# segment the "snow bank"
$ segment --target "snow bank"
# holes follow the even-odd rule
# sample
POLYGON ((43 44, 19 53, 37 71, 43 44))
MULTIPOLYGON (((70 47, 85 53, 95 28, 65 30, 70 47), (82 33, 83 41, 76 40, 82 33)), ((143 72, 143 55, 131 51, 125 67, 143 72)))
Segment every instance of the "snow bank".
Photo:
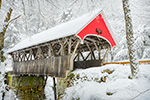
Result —
POLYGON ((63 96, 62 100, 66 100, 79 99, 80 97, 80 100, 114 100, 149 100, 150 98, 150 94, 149 96, 150 90, 150 84, 149 86, 150 80, 150 74, 149 76, 150 70, 150 65, 140 65, 140 70, 141 76, 137 79, 129 79, 130 74, 131 75, 130 71, 130 67, 127 65, 123 65, 113 64, 111 65, 106 65, 102 67, 98 67, 86 69, 84 70, 80 69, 76 70, 73 72, 75 76, 71 79, 73 80, 71 81, 73 86, 69 87, 65 90, 65 94, 63 96), (106 80, 102 80, 105 76, 106 80), (110 72, 112 73, 108 73, 108 69, 110 72))

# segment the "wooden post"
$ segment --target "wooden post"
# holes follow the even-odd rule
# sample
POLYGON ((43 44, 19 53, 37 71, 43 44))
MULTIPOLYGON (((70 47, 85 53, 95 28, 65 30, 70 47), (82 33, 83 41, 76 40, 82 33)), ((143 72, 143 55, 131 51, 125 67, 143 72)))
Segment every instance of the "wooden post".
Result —
POLYGON ((17 96, 18 94, 18 90, 19 92, 20 83, 22 78, 23 77, 19 76, 19 80, 17 89, 16 94, 17 96))
POLYGON ((107 54, 110 48, 109 46, 105 54, 101 63, 102 66, 104 62, 107 54))
POLYGON ((69 39, 68 50, 68 54, 71 54, 71 36, 69 39))
POLYGON ((77 49, 80 42, 80 41, 79 39, 76 45, 72 54, 73 55, 74 55, 77 49))
POLYGON ((45 88, 48 77, 48 75, 46 75, 46 79, 44 79, 43 91, 44 91, 44 87, 45 88))
POLYGON ((54 91, 54 100, 57 100, 56 87, 55 77, 53 77, 53 81, 54 89, 53 87, 54 91))
POLYGON ((61 55, 64 56, 65 54, 64 44, 65 44, 63 39, 60 41, 61 45, 61 55))
POLYGON ((80 57, 79 50, 77 54, 78 56, 77 61, 80 61, 80 57))
POLYGON ((101 59, 101 48, 99 46, 98 55, 100 61, 101 59))

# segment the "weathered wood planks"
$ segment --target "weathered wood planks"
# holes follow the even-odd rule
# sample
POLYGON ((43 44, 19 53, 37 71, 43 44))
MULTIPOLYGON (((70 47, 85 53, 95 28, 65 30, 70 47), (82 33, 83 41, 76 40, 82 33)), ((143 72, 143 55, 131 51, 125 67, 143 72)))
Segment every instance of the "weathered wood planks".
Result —
POLYGON ((101 66, 101 64, 102 60, 89 60, 85 61, 75 61, 74 64, 74 69, 78 68, 82 69, 91 68, 89 67, 94 67, 101 66))
POLYGON ((72 67, 71 61, 73 64, 73 61, 71 55, 64 55, 66 56, 61 56, 55 57, 45 58, 34 60, 19 62, 14 62, 13 69, 14 74, 25 75, 25 74, 32 75, 49 75, 57 77, 65 77, 66 73, 66 71, 70 69, 70 67, 72 67))

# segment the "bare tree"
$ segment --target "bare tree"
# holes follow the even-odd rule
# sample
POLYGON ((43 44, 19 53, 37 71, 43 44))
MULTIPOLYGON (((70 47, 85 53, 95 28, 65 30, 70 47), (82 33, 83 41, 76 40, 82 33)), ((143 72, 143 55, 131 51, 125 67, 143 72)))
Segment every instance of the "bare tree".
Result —
POLYGON ((13 11, 12 8, 9 8, 9 12, 8 10, 7 15, 4 21, 5 22, 5 26, 4 24, 3 27, 2 32, 0 32, 0 62, 4 62, 5 58, 3 55, 4 53, 2 49, 4 48, 4 37, 6 33, 6 31, 10 23, 20 17, 20 15, 15 18, 10 20, 12 12, 13 11))
POLYGON ((126 29, 126 35, 128 50, 129 58, 131 71, 132 77, 136 77, 137 79, 138 75, 137 77, 139 69, 138 66, 138 62, 136 56, 134 44, 134 39, 133 32, 132 21, 130 13, 131 11, 129 7, 129 0, 122 0, 123 4, 124 15, 125 19, 126 29))
POLYGON ((4 55, 3 57, 4 52, 2 50, 4 47, 4 37, 9 24, 8 21, 9 21, 13 10, 10 8, 7 14, 7 16, 4 21, 4 22, 8 24, 4 25, 3 24, 3 29, 1 33, 0 31, 0 62, 3 62, 5 59, 4 55))

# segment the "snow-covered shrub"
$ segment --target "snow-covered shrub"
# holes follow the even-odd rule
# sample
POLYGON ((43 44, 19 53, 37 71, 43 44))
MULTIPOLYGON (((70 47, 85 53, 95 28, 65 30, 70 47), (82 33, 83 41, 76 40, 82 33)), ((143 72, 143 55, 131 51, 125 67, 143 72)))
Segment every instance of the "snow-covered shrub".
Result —
MULTIPOLYGON (((148 30, 150 30, 150 29, 148 29, 149 26, 144 25, 140 25, 135 29, 134 30, 134 48, 136 49, 136 53, 137 59, 140 59, 149 57, 149 52, 148 48, 150 48, 149 45, 150 47, 150 38, 149 34, 150 34, 148 30)), ((126 38, 126 35, 124 35, 114 51, 115 52, 114 55, 114 61, 126 60, 130 59, 128 57, 128 50, 126 38)))
POLYGON ((148 48, 146 48, 143 53, 143 58, 150 58, 150 47, 148 48))
POLYGON ((128 60, 129 56, 128 55, 128 49, 124 49, 120 50, 116 55, 115 54, 114 61, 127 60, 128 60))
POLYGON ((141 59, 143 55, 145 47, 144 44, 144 35, 139 34, 141 33, 137 33, 133 36, 135 36, 134 47, 135 49, 136 47, 136 53, 138 58, 141 59))

